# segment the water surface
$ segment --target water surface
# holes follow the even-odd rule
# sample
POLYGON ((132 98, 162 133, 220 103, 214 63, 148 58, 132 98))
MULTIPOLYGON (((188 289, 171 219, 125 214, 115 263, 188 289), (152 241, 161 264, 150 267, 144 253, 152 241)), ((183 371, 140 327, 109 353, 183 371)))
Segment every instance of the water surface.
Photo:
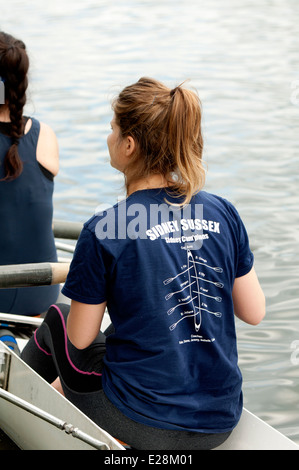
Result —
POLYGON ((256 268, 267 298, 267 319, 256 328, 237 322, 239 340, 240 364, 244 378, 244 398, 246 407, 299 443, 299 301, 298 236, 299 231, 298 156, 299 105, 299 59, 298 40, 299 4, 297 0, 188 0, 181 2, 166 0, 122 0, 115 2, 103 0, 54 0, 50 2, 11 0, 1 6, 0 28, 22 38, 26 42, 31 58, 31 80, 27 112, 51 125, 57 134, 60 146, 61 168, 55 187, 55 218, 73 221, 86 221, 100 203, 114 204, 123 191, 122 177, 109 166, 106 142, 111 117, 110 100, 121 88, 145 75, 154 77, 174 86, 187 79, 200 95, 204 112, 205 159, 208 165, 207 189, 229 199, 235 204, 247 226, 256 260, 256 268))

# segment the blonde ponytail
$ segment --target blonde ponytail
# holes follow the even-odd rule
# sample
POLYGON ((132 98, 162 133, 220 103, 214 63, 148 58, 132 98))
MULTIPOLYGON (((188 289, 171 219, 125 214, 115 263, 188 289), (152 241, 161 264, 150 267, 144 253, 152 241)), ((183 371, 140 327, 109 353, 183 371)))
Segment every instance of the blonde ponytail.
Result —
POLYGON ((203 146, 203 139, 201 129, 201 104, 199 99, 193 91, 184 88, 180 85, 170 92, 172 99, 168 129, 168 133, 169 137, 168 142, 171 154, 174 159, 176 170, 176 180, 172 188, 181 196, 185 197, 185 203, 189 202, 193 195, 203 187, 205 182, 205 173, 202 160, 203 146))

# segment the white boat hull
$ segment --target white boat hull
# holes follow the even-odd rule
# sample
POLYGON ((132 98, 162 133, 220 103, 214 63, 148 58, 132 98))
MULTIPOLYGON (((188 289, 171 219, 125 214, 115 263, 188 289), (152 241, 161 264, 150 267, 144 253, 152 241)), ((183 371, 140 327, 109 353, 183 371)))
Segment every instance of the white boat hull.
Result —
POLYGON ((240 421, 228 439, 220 446, 216 450, 299 450, 299 446, 294 442, 272 427, 244 408, 240 421))
MULTIPOLYGON (((4 350, 11 356, 7 390, 11 394, 63 421, 78 429, 92 438, 105 444, 108 450, 125 450, 116 440, 98 426, 67 400, 30 368, 22 360, 9 350, 0 341, 0 360, 4 350)), ((59 429, 49 422, 10 402, 0 394, 0 427, 21 450, 91 450, 95 447, 59 429)))

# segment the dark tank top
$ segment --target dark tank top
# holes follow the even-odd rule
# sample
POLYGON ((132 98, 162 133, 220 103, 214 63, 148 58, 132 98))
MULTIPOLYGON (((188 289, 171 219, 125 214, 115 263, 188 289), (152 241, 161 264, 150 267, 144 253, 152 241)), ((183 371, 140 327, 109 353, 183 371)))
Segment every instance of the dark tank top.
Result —
MULTIPOLYGON (((20 157, 23 163, 23 170, 20 176, 12 181, 0 181, 0 265, 46 262, 57 261, 57 257, 54 238, 52 230, 53 204, 52 200, 54 184, 52 175, 37 162, 36 157, 37 144, 40 131, 40 123, 32 117, 32 125, 28 133, 21 137, 18 148, 20 157)), ((31 315, 37 315, 43 312, 57 299, 59 286, 46 286, 44 287, 36 287, 13 289, 0 289, 0 312, 31 315)), ((3 160, 11 144, 11 139, 8 134, 10 124, 0 123, 0 179, 4 178, 3 160)))

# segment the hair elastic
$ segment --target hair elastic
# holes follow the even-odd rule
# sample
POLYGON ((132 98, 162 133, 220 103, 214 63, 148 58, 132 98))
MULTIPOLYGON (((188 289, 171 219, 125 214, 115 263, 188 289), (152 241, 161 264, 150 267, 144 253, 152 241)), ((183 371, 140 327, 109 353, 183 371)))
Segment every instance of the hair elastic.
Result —
POLYGON ((173 97, 176 92, 178 88, 179 87, 176 87, 170 91, 170 96, 173 97))

